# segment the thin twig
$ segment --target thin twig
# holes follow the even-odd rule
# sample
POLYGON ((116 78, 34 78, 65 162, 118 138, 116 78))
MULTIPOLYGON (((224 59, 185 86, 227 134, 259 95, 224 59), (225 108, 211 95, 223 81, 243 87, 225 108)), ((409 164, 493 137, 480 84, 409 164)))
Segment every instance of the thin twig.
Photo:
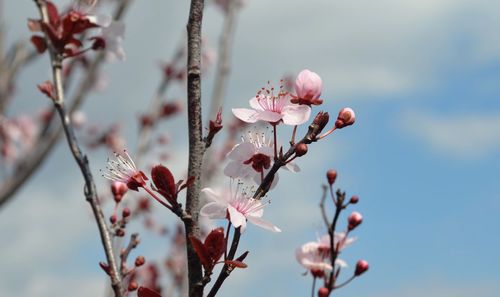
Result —
POLYGON ((322 217, 326 227, 329 228, 329 222, 328 217, 326 212, 325 203, 326 198, 327 194, 327 187, 326 185, 322 185, 323 192, 319 206, 321 211, 322 217))
POLYGON ((190 218, 183 220, 185 227, 186 243, 188 266, 189 297, 203 297, 203 285, 202 281, 203 277, 201 263, 191 243, 189 237, 193 236, 198 238, 200 233, 198 224, 199 208, 199 198, 201 186, 201 175, 203 156, 205 149, 205 144, 202 138, 201 90, 201 32, 204 4, 204 0, 191 0, 187 31, 188 39, 187 44, 188 50, 187 73, 188 126, 189 140, 189 151, 188 176, 192 176, 196 178, 191 186, 187 188, 186 201, 186 211, 190 218))

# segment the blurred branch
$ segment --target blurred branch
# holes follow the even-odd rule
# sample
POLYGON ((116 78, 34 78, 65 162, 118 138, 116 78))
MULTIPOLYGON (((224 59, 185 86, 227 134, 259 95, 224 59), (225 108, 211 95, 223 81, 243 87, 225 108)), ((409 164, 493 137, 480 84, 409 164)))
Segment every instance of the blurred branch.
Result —
POLYGON ((202 164, 205 147, 202 137, 201 91, 201 32, 204 4, 204 0, 191 0, 189 16, 187 27, 188 41, 187 82, 188 118, 189 150, 188 176, 196 178, 191 186, 187 188, 186 201, 186 211, 190 218, 183 220, 185 226, 185 230, 188 267, 189 297, 203 297, 203 285, 202 281, 203 277, 201 264, 189 238, 194 237, 199 238, 200 231, 198 226, 199 206, 199 198, 201 186, 201 180, 202 164))
MULTIPOLYGON (((42 131, 34 145, 32 151, 26 154, 26 158, 22 159, 13 171, 10 177, 1 184, 0 189, 0 207, 4 206, 6 202, 10 200, 21 187, 37 170, 52 150, 62 134, 63 130, 62 124, 57 123, 53 123, 53 118, 39 131, 42 131)), ((89 66, 70 103, 68 110, 70 115, 79 108, 88 94, 89 94, 95 81, 100 66, 105 59, 105 52, 99 52, 89 66)), ((113 19, 118 20, 122 19, 131 2, 130 0, 121 0, 116 8, 113 19)))

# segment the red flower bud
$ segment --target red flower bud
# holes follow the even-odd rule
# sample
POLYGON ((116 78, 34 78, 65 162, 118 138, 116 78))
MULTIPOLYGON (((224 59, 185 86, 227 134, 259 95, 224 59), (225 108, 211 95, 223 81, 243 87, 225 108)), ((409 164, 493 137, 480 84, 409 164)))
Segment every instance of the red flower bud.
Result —
POLYGON ((130 216, 131 214, 131 210, 127 207, 123 209, 122 213, 122 217, 125 218, 130 216))
POLYGON ((137 290, 138 286, 137 282, 133 281, 132 280, 129 284, 128 289, 127 287, 128 291, 133 291, 137 290))
POLYGON ((354 229, 361 224, 363 219, 361 214, 358 212, 354 212, 350 214, 348 218, 348 229, 349 231, 354 229))
POLYGON ((115 235, 119 237, 122 237, 126 234, 125 233, 124 229, 117 229, 115 235))
POLYGON ((308 150, 308 148, 307 144, 303 143, 299 143, 296 147, 295 150, 296 156, 299 157, 300 157, 306 154, 308 150))
POLYGON ((354 111, 350 108, 345 108, 341 109, 338 115, 337 119, 335 123, 335 127, 339 129, 352 125, 355 121, 355 115, 354 111))
POLYGON ((135 263, 134 263, 136 267, 139 267, 143 265, 146 261, 144 257, 143 256, 139 256, 135 259, 135 263))
POLYGON ((329 292, 328 288, 324 287, 321 287, 318 291, 318 297, 328 297, 330 292, 329 292))
POLYGON ((326 176, 329 184, 332 185, 333 185, 337 177, 337 171, 333 169, 331 169, 327 171, 326 176))
POLYGON ((359 197, 355 195, 351 197, 349 201, 350 204, 357 204, 359 200, 359 197))
POLYGON ((115 224, 117 220, 117 216, 116 215, 112 215, 111 217, 110 215, 110 220, 111 224, 115 224))
POLYGON ((354 274, 355 276, 359 276, 365 272, 369 269, 369 265, 367 261, 363 260, 359 260, 356 264, 356 268, 354 274))
POLYGON ((120 202, 123 196, 128 190, 128 188, 126 184, 121 182, 116 181, 111 184, 111 192, 113 193, 115 202, 118 203, 120 202))

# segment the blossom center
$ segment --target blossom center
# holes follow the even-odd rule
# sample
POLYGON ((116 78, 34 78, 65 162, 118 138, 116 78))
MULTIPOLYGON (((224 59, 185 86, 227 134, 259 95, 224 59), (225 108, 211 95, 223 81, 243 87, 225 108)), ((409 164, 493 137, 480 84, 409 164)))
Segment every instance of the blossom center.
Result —
POLYGON ((262 173, 265 169, 269 169, 269 168, 271 164, 271 159, 270 157, 266 155, 261 153, 256 153, 258 154, 255 154, 249 159, 243 162, 243 163, 247 165, 251 164, 252 168, 256 171, 260 173, 262 173))

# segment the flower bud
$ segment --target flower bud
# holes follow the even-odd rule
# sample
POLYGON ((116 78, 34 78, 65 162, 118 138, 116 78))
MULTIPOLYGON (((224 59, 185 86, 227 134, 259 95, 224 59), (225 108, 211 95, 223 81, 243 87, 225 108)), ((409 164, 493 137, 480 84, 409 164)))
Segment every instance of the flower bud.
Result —
POLYGON ((109 219, 111 223, 111 224, 115 224, 117 220, 117 216, 113 214, 114 215, 110 216, 110 219, 109 219))
POLYGON ((331 169, 327 171, 326 176, 329 184, 332 185, 333 185, 337 177, 337 171, 333 169, 331 169))
POLYGON ((134 263, 136 267, 138 267, 142 266, 145 262, 146 261, 144 257, 143 256, 139 256, 135 259, 135 263, 134 263))
POLYGON ((328 288, 324 287, 321 287, 318 291, 318 297, 328 297, 330 292, 329 292, 328 288))
POLYGON ((365 272, 369 269, 369 265, 367 261, 363 260, 358 260, 358 261, 356 264, 356 268, 354 274, 355 276, 359 276, 365 272))
POLYGON ((355 195, 351 197, 349 201, 350 204, 357 204, 359 200, 359 197, 355 195))
POLYGON ((303 104, 308 105, 320 105, 322 102, 322 100, 318 98, 321 96, 322 88, 322 81, 319 75, 306 69, 301 71, 297 77, 295 83, 295 90, 297 97, 293 103, 303 104))
POLYGON ((353 212, 349 215, 348 220, 348 230, 350 231, 354 229, 361 224, 363 219, 361 214, 358 212, 353 212))
POLYGON ((329 121, 329 114, 326 112, 319 111, 313 121, 313 124, 317 125, 319 127, 318 132, 319 133, 321 132, 328 123, 329 121))
POLYGON ((121 182, 116 181, 111 184, 111 192, 113 193, 115 202, 118 203, 120 202, 123 196, 128 190, 128 188, 126 184, 122 182, 121 182))
POLYGON ((126 234, 125 233, 124 229, 120 229, 122 228, 118 229, 117 229, 115 234, 117 235, 115 236, 122 237, 126 234))
POLYGON ((352 125, 355 121, 355 115, 354 111, 350 108, 345 108, 341 109, 338 115, 337 119, 335 123, 335 127, 339 129, 352 125))
POLYGON ((133 291, 137 290, 138 286, 137 282, 133 281, 132 280, 129 284, 128 288, 126 289, 129 291, 133 291))
POLYGON ((308 148, 307 144, 303 143, 299 143, 296 147, 295 149, 295 153, 297 157, 300 157, 306 154, 308 150, 308 148))
POLYGON ((123 209, 122 213, 122 217, 125 218, 130 216, 131 212, 129 208, 127 207, 123 209))

